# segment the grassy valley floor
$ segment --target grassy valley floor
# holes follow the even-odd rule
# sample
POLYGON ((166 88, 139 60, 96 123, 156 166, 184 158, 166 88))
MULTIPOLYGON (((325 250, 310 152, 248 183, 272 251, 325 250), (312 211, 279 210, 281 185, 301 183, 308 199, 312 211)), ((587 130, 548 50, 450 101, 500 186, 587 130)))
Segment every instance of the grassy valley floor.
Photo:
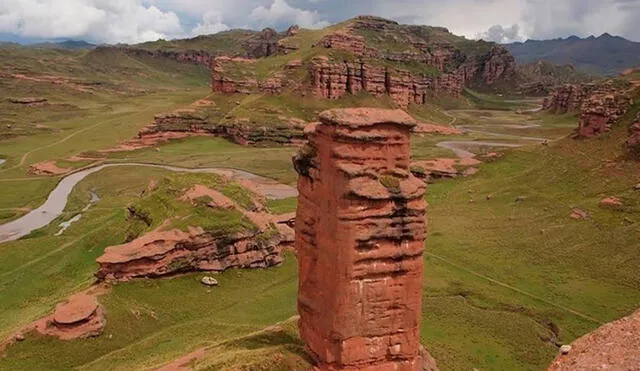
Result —
MULTIPOLYGON (((476 176, 437 182, 429 187, 429 235, 426 243, 422 340, 444 370, 544 370, 558 351, 557 345, 567 343, 604 323, 628 314, 640 306, 640 281, 636 271, 640 261, 640 193, 632 189, 640 180, 638 163, 625 161, 620 150, 627 130, 623 127, 590 142, 562 138, 545 145, 521 137, 563 138, 575 126, 576 118, 538 113, 515 114, 513 105, 474 94, 471 105, 446 112, 430 108, 421 115, 473 128, 474 132, 458 136, 415 136, 413 146, 414 158, 454 157, 450 150, 434 146, 441 141, 464 140, 528 144, 519 149, 475 148, 481 152, 500 150, 505 157, 483 165, 476 176), (621 198, 625 206, 615 209, 600 208, 599 201, 609 195, 621 198), (574 207, 588 211, 590 218, 577 221, 568 217, 574 207)), ((222 285, 211 290, 198 283, 203 274, 189 274, 167 279, 139 280, 116 284, 100 300, 106 309, 107 326, 101 338, 64 342, 34 334, 7 348, 0 362, 0 370, 153 369, 194 351, 206 349, 191 365, 199 369, 297 370, 308 366, 295 326, 297 278, 295 255, 289 253, 283 266, 269 270, 229 271, 216 277, 222 285)), ((173 176, 165 170, 149 168, 109 168, 88 177, 74 189, 64 214, 49 226, 20 240, 0 245, 0 339, 6 339, 24 326, 50 312, 57 302, 93 284, 97 259, 106 247, 122 243, 126 236, 126 206, 137 201, 151 181, 173 176), (71 219, 91 201, 91 191, 101 198, 61 236, 56 237, 59 223, 71 219)), ((133 97, 123 104, 86 107, 88 116, 49 124, 57 130, 3 140, 0 155, 9 159, 0 169, 0 183, 6 191, 0 195, 0 221, 13 219, 40 204, 60 178, 28 175, 28 165, 47 160, 63 161, 71 156, 112 146, 134 135, 158 113, 170 111, 208 95, 204 86, 133 97)), ((221 139, 197 137, 137 151, 110 154, 106 161, 158 163, 190 167, 233 167, 273 178, 285 184, 295 184, 296 176, 291 165, 292 147, 242 147, 221 139)), ((295 209, 295 198, 268 202, 271 212, 284 213, 295 209)))

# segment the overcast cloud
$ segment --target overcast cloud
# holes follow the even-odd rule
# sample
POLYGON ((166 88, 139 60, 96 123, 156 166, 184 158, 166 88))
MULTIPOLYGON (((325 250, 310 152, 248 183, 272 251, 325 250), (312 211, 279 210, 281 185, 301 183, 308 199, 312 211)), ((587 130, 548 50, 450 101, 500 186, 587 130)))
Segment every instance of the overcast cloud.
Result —
POLYGON ((0 40, 83 39, 100 43, 131 43, 154 40, 160 38, 171 39, 218 32, 232 28, 245 28, 260 29, 266 27, 285 28, 294 23, 307 28, 319 28, 361 14, 373 14, 407 23, 443 26, 460 35, 500 42, 522 41, 529 38, 538 39, 561 37, 599 35, 606 32, 640 42, 640 34, 635 24, 640 17, 640 0, 0 0, 0 40))

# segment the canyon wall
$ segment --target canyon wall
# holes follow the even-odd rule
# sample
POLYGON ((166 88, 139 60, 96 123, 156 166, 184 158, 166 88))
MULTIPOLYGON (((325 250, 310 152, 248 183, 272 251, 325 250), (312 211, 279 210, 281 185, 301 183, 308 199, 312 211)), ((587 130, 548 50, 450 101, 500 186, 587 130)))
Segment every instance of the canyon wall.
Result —
POLYGON ((458 74, 446 74, 435 76, 414 75, 410 72, 387 67, 374 66, 361 62, 330 62, 328 58, 318 57, 312 60, 310 68, 313 95, 328 99, 338 99, 348 94, 356 94, 361 91, 365 91, 374 96, 388 95, 401 106, 406 108, 411 103, 424 104, 431 98, 438 95, 446 95, 459 98, 464 87, 464 79, 458 74))
POLYGON ((300 194, 295 226, 295 243, 299 267, 298 309, 300 316, 300 333, 317 362, 319 370, 423 370, 425 358, 421 351, 419 329, 421 310, 423 255, 425 232, 425 184, 410 173, 410 132, 415 123, 404 111, 381 110, 360 108, 325 111, 320 116, 321 122, 309 131, 309 143, 294 157, 294 166, 299 175, 298 189, 300 194))

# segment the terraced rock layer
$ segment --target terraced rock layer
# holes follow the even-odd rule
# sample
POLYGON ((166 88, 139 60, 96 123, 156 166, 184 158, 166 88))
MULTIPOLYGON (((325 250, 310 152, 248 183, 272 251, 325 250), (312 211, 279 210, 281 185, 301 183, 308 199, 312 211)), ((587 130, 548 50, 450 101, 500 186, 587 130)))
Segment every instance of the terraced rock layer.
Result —
POLYGON ((319 370, 422 370, 425 357, 421 355, 419 331, 425 226, 425 184, 410 173, 410 132, 415 123, 407 114, 399 110, 361 109, 328 110, 320 115, 321 121, 309 135, 309 143, 294 159, 295 168, 300 175, 298 185, 300 195, 295 225, 296 229, 295 244, 298 257, 300 277, 298 303, 300 333, 317 362, 319 370))

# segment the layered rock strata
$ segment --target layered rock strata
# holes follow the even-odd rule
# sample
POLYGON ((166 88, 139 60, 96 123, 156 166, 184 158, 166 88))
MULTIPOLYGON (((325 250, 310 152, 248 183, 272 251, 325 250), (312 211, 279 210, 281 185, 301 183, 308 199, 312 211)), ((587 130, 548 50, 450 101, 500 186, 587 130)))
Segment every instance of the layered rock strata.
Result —
POLYGON ((328 58, 318 57, 312 60, 310 68, 314 96, 330 99, 338 99, 348 94, 356 94, 361 91, 365 91, 376 97, 388 95, 402 107, 407 107, 410 103, 419 104, 424 104, 433 97, 439 95, 446 95, 459 97, 464 88, 464 78, 457 74, 444 74, 436 76, 418 76, 406 71, 385 67, 374 66, 361 62, 352 63, 346 62, 331 62, 328 58))
POLYGON ((56 337, 62 340, 68 340, 99 336, 102 332, 106 323, 102 306, 98 303, 96 295, 92 295, 88 293, 81 293, 71 297, 65 302, 58 305, 55 310, 54 314, 37 322, 35 326, 36 330, 42 334, 56 337))
POLYGON ((425 184, 410 173, 410 132, 415 123, 407 114, 399 110, 360 109, 327 110, 320 115, 321 122, 308 130, 310 142, 294 157, 294 165, 299 175, 298 188, 300 193, 295 226, 295 242, 299 266, 298 308, 300 333, 321 370, 420 370, 424 367, 419 340, 419 322, 421 314, 421 290, 425 229, 425 184))
POLYGON ((286 225, 276 224, 279 219, 261 211, 262 206, 256 200, 252 200, 256 211, 249 211, 242 208, 236 203, 216 190, 201 185, 197 185, 185 191, 181 201, 195 204, 204 197, 210 200, 209 207, 238 210, 257 227, 257 230, 231 234, 224 231, 206 231, 199 227, 190 227, 185 231, 178 229, 152 232, 126 244, 107 248, 103 256, 97 259, 100 268, 96 275, 99 279, 116 280, 124 280, 140 277, 157 277, 191 271, 208 271, 219 272, 234 268, 266 268, 280 264, 283 260, 281 243, 285 245, 289 244, 292 237, 292 229, 286 225))
POLYGON ((212 232, 207 232, 200 228, 191 227, 186 231, 176 229, 160 232, 153 232, 126 244, 107 248, 104 255, 97 259, 99 270, 96 274, 96 278, 110 280, 124 280, 140 277, 158 277, 192 271, 208 271, 219 272, 234 268, 266 268, 280 264, 282 260, 279 247, 280 238, 277 234, 269 238, 260 238, 264 232, 251 233, 249 232, 232 235, 218 235, 212 232))
POLYGON ((613 83, 610 81, 598 87, 598 88, 589 98, 584 101, 581 110, 579 126, 577 132, 577 137, 592 137, 610 131, 611 127, 618 122, 621 117, 626 113, 633 103, 627 89, 620 87, 615 87, 613 83))

